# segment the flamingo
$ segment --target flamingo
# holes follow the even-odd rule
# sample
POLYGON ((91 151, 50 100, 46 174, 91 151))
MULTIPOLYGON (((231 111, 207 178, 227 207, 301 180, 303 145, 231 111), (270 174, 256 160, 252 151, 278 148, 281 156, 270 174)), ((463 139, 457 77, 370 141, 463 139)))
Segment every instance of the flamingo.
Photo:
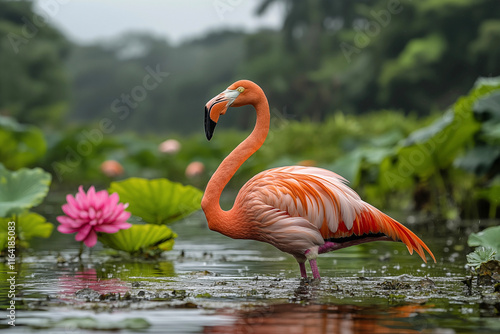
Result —
POLYGON ((436 263, 435 257, 425 243, 406 227, 361 199, 358 194, 347 185, 348 181, 334 172, 320 168, 304 166, 292 166, 269 169, 258 174, 249 180, 238 192, 233 207, 227 211, 221 209, 219 201, 222 191, 241 165, 262 146, 268 134, 270 122, 269 104, 263 90, 254 82, 247 80, 238 80, 206 103, 205 110, 205 131, 207 139, 211 139, 220 116, 225 114, 229 107, 252 105, 256 112, 256 124, 250 135, 242 142, 224 159, 208 182, 201 204, 210 229, 234 239, 250 239, 268 243, 280 250, 290 254, 297 260, 302 278, 307 279, 305 262, 309 261, 313 278, 320 280, 320 276, 316 260, 319 254, 373 241, 401 241, 406 245, 410 254, 414 251, 427 263, 424 248, 436 263))

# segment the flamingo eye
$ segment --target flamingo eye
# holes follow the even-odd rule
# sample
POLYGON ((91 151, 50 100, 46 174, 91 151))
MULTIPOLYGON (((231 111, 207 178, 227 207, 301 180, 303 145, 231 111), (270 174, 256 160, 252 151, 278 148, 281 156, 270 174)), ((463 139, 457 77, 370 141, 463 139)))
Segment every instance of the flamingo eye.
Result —
POLYGON ((245 90, 245 88, 241 86, 236 89, 236 90, 241 93, 245 90))

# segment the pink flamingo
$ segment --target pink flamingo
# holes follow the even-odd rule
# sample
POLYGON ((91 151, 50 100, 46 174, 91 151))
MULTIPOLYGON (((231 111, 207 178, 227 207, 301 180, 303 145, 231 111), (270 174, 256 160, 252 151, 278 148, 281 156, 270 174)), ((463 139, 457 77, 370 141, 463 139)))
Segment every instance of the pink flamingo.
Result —
POLYGON ((205 107, 205 130, 208 141, 212 137, 215 127, 220 116, 225 114, 228 108, 252 104, 256 111, 256 124, 250 135, 225 158, 209 181, 201 203, 210 229, 235 239, 251 239, 269 243, 282 251, 293 255, 299 264, 301 276, 307 278, 305 262, 309 261, 314 279, 320 279, 316 259, 319 254, 373 241, 400 241, 406 244, 411 255, 415 250, 426 263, 424 248, 435 262, 435 257, 425 243, 407 228, 371 205, 361 200, 358 194, 347 186, 345 179, 330 171, 315 167, 293 166, 269 169, 258 174, 251 179, 241 188, 231 209, 227 211, 221 209, 219 202, 223 189, 241 165, 262 146, 268 133, 270 121, 269 105, 265 94, 257 84, 247 80, 241 80, 232 84, 224 91, 209 101, 205 107))

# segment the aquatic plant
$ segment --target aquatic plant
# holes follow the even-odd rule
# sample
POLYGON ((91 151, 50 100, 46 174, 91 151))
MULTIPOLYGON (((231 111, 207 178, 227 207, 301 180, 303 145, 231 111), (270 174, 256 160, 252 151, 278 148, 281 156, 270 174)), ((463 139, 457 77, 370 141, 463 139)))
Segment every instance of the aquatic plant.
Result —
POLYGON ((163 178, 150 180, 139 178, 130 178, 122 181, 112 182, 109 191, 118 193, 120 198, 130 204, 128 210, 147 224, 136 224, 129 230, 107 235, 100 235, 99 240, 105 245, 115 249, 127 252, 133 255, 157 256, 164 251, 171 250, 177 235, 166 225, 183 218, 200 209, 202 192, 191 186, 186 186, 163 178))
POLYGON ((490 249, 496 253, 496 259, 500 261, 500 226, 494 226, 485 229, 477 233, 471 233, 468 238, 468 245, 471 247, 478 247, 478 246, 490 249))
MULTIPOLYGON (((500 250, 500 226, 493 226, 485 229, 477 233, 470 233, 468 240, 468 245, 472 247, 479 246, 473 252, 468 254, 467 257, 468 266, 472 268, 471 273, 477 275, 477 279, 478 285, 489 285, 500 281, 500 258, 498 253, 500 250)), ((468 280, 471 282, 473 276, 468 280)), ((469 287, 471 283, 468 283, 469 287)))
POLYGON ((19 214, 41 203, 48 193, 51 180, 51 175, 39 168, 30 169, 24 168, 15 171, 11 171, 6 168, 0 162, 0 178, 1 182, 0 193, 0 217, 8 217, 15 214, 19 214))
POLYGON ((496 251, 490 248, 484 247, 478 247, 474 252, 467 254, 467 263, 469 266, 478 269, 481 265, 481 264, 485 263, 494 259, 496 252, 496 251))
POLYGON ((158 256, 161 252, 171 250, 174 244, 174 240, 178 235, 166 226, 162 225, 147 224, 141 225, 136 224, 126 230, 121 230, 114 234, 104 234, 99 236, 99 240, 105 245, 117 250, 121 250, 133 255, 145 255, 153 257, 158 256))
POLYGON ((15 244, 16 248, 20 247, 25 248, 29 247, 29 241, 34 237, 48 238, 51 234, 54 226, 42 216, 36 213, 26 211, 21 214, 6 218, 0 218, 0 251, 5 250, 9 245, 8 243, 10 234, 9 233, 9 226, 15 226, 15 234, 16 240, 15 244), (8 223, 10 222, 15 222, 14 225, 8 223))
POLYGON ((126 222, 131 214, 125 210, 128 206, 128 204, 119 203, 119 195, 115 193, 110 195, 104 190, 96 192, 94 186, 90 187, 86 194, 82 186, 80 186, 79 191, 75 196, 67 195, 67 204, 62 205, 62 209, 67 216, 58 216, 57 219, 61 224, 57 228, 60 233, 77 233, 75 237, 76 241, 83 241, 87 247, 93 247, 97 241, 97 232, 108 233, 114 233, 122 229, 130 228, 132 225, 126 222))
POLYGON ((0 162, 0 251, 12 246, 25 248, 29 246, 29 240, 33 237, 39 237, 48 238, 51 234, 54 225, 47 222, 43 216, 27 211, 31 208, 41 203, 48 193, 51 180, 51 175, 39 168, 31 169, 23 168, 16 171, 11 171, 5 168, 0 162), (8 239, 13 236, 15 240, 8 239))
POLYGON ((0 115, 0 141, 3 145, 0 145, 0 161, 8 168, 14 170, 31 165, 42 157, 45 153, 47 148, 45 139, 41 130, 34 126, 21 124, 19 123, 13 118, 0 115))
POLYGON ((134 255, 157 256, 164 251, 171 250, 177 235, 165 225, 185 217, 200 208, 201 191, 191 186, 186 186, 164 179, 147 180, 140 178, 130 178, 125 180, 111 183, 108 193, 105 189, 96 193, 93 185, 86 194, 81 185, 76 196, 67 195, 67 203, 61 207, 66 215, 57 217, 59 222, 58 231, 62 233, 77 233, 75 237, 76 241, 83 241, 87 247, 93 247, 99 239, 105 246, 134 255), (126 221, 134 214, 134 224, 126 221), (119 203, 119 199, 126 204, 119 203))
POLYGON ((202 196, 202 192, 196 188, 191 186, 185 186, 179 183, 173 182, 165 178, 149 180, 141 178, 129 178, 122 181, 112 182, 109 189, 110 192, 116 192, 122 200, 130 204, 129 210, 133 215, 141 217, 146 223, 157 224, 168 224, 185 217, 195 211, 199 210, 202 196))

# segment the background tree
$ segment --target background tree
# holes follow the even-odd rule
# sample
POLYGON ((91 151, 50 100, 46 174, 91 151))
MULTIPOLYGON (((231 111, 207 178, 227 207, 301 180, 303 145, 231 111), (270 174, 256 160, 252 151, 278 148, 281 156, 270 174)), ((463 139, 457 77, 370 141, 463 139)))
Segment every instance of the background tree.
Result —
POLYGON ((70 45, 60 32, 47 23, 46 19, 34 13, 32 1, 0 1, 0 54, 3 68, 0 72, 0 114, 13 116, 23 123, 34 123, 48 125, 60 122, 63 114, 67 111, 69 91, 64 62, 70 48, 70 45))

